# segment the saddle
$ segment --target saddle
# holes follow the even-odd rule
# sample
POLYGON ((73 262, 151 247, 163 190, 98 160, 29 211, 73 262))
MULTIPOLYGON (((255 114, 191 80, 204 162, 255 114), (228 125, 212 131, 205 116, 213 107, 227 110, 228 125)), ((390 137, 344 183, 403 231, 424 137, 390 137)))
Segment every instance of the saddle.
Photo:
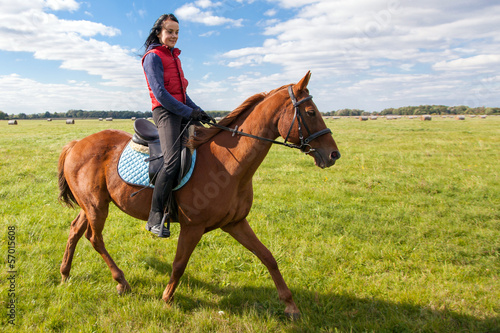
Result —
MULTIPOLYGON (((134 129, 135 133, 131 139, 135 143, 149 148, 149 157, 145 161, 149 162, 149 168, 148 172, 150 181, 154 185, 156 180, 156 176, 163 164, 163 156, 161 149, 157 127, 151 122, 145 119, 137 119, 134 123, 134 129)), ((194 129, 191 125, 188 130, 183 135, 181 153, 181 168, 178 174, 177 184, 174 184, 174 188, 188 172, 192 161, 192 154, 191 150, 184 146, 194 129)))

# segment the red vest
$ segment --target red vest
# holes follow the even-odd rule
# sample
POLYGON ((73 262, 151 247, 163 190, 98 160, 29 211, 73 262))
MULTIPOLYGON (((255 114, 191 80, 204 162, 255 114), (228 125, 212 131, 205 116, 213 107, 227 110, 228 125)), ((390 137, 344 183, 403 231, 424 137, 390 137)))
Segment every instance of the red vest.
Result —
MULTIPOLYGON (((175 48, 171 51, 167 46, 159 46, 147 52, 142 59, 144 62, 144 57, 151 52, 159 56, 162 62, 163 66, 164 85, 166 90, 177 100, 185 104, 186 102, 186 89, 189 82, 184 78, 184 74, 182 69, 180 60, 178 57, 181 52, 179 49, 175 48)), ((153 111, 157 107, 162 105, 156 99, 151 89, 149 82, 147 82, 150 95, 152 102, 152 107, 153 111)))

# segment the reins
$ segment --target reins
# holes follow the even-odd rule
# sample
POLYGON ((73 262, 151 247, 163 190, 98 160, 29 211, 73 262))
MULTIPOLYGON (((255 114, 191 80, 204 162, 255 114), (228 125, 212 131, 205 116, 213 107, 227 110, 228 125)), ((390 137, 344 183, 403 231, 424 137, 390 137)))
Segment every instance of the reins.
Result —
POLYGON ((312 100, 313 96, 310 95, 299 101, 297 101, 295 95, 294 95, 292 86, 288 86, 288 92, 294 107, 294 116, 286 137, 285 138, 284 142, 278 141, 271 139, 254 135, 238 130, 237 124, 234 129, 210 122, 203 122, 211 126, 233 133, 232 136, 236 135, 240 135, 267 142, 301 150, 301 151, 306 154, 316 151, 308 144, 312 141, 323 135, 332 133, 330 129, 326 128, 312 134, 303 119, 299 106, 308 101, 312 100), (300 141, 300 145, 289 143, 287 143, 289 137, 295 122, 297 120, 300 141), (304 139, 302 131, 302 127, 304 127, 308 133, 308 137, 304 139))

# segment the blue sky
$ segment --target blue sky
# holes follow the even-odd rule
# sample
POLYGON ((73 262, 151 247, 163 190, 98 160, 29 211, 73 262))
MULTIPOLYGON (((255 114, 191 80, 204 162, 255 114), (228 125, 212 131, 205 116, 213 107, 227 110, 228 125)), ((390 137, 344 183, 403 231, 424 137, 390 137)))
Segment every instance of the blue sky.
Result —
POLYGON ((321 112, 353 107, 375 112, 390 107, 427 104, 482 106, 500 106, 500 37, 498 30, 500 19, 500 3, 492 0, 419 0, 197 0, 193 1, 63 0, 0 0, 0 110, 9 114, 51 112, 62 112, 72 109, 97 110, 150 110, 150 102, 140 62, 143 44, 153 23, 162 13, 174 12, 180 21, 180 37, 177 45, 182 51, 181 58, 185 74, 189 82, 188 92, 192 99, 205 110, 232 110, 251 95, 300 80, 309 69, 313 72, 309 88, 321 112))

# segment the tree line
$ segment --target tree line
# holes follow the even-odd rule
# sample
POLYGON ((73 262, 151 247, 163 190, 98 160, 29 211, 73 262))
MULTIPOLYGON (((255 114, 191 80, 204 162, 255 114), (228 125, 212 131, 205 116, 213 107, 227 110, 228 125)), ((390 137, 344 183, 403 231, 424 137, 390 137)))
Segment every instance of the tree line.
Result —
POLYGON ((378 112, 370 112, 358 109, 341 109, 336 111, 332 111, 324 113, 325 116, 361 116, 378 115, 382 116, 389 115, 500 115, 500 108, 484 107, 479 107, 473 108, 466 106, 452 106, 452 107, 441 105, 421 105, 419 106, 409 106, 397 108, 388 108, 378 112))
MULTIPOLYGON (((152 117, 152 112, 148 111, 144 112, 140 111, 96 111, 74 110, 69 110, 66 112, 56 112, 52 113, 48 111, 42 113, 30 114, 22 113, 9 115, 1 110, 0 113, 0 120, 23 119, 57 119, 62 118, 66 119, 70 118, 81 119, 89 119, 108 118, 119 119, 144 118, 148 118, 152 117)), ((214 117, 222 117, 230 113, 227 111, 208 111, 209 114, 214 117)))
MULTIPOLYGON (((422 105, 418 106, 409 106, 397 108, 388 108, 381 111, 370 112, 358 109, 341 109, 323 113, 324 116, 361 116, 378 115, 382 116, 387 115, 481 115, 500 115, 500 108, 484 107, 479 107, 473 108, 466 106, 455 106, 451 107, 442 105, 422 105)), ((66 112, 56 112, 52 113, 48 111, 44 113, 30 114, 23 113, 10 115, 0 110, 0 120, 21 119, 49 119, 67 118, 90 119, 97 118, 130 119, 133 117, 138 118, 147 118, 152 117, 152 111, 96 111, 74 110, 69 110, 66 112)), ((230 111, 206 111, 213 117, 223 117, 230 113, 230 111)))

